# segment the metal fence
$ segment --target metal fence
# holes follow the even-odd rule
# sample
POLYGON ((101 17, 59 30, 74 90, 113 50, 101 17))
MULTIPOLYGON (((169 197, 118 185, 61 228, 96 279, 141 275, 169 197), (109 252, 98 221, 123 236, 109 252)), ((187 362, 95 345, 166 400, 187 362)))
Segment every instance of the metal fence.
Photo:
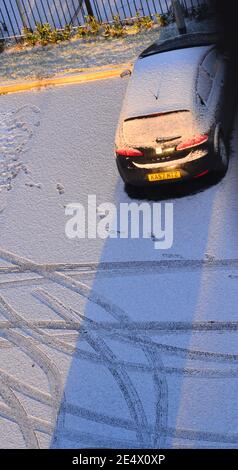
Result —
MULTIPOLYGON (((24 26, 34 30, 36 23, 50 23, 53 28, 63 28, 67 23, 76 26, 84 24, 86 15, 92 15, 102 22, 108 22, 112 21, 114 15, 119 15, 120 19, 133 18, 137 12, 140 12, 141 16, 152 15, 156 13, 160 13, 164 14, 169 12, 171 7, 171 0, 0 0, 0 37, 9 38, 16 38, 22 35, 22 30, 24 26)), ((195 7, 204 5, 209 0, 180 0, 187 11, 195 7)))

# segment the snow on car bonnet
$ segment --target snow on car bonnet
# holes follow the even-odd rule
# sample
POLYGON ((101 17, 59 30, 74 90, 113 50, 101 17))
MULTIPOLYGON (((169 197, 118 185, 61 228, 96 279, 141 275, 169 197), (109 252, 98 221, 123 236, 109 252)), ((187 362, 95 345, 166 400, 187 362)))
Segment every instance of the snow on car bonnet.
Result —
POLYGON ((135 65, 132 77, 129 83, 124 104, 123 115, 123 120, 135 117, 144 116, 160 112, 165 112, 179 110, 192 110, 195 96, 195 83, 198 71, 198 66, 206 52, 212 48, 212 46, 204 46, 200 47, 194 47, 155 54, 138 60, 135 65))

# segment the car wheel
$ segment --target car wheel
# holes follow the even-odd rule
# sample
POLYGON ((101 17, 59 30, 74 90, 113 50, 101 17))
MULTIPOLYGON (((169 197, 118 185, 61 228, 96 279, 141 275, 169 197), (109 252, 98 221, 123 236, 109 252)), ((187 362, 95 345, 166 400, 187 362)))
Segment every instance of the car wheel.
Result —
POLYGON ((220 173, 224 173, 227 171, 229 162, 229 156, 228 149, 220 126, 219 123, 216 127, 214 135, 214 150, 217 160, 215 171, 220 173))

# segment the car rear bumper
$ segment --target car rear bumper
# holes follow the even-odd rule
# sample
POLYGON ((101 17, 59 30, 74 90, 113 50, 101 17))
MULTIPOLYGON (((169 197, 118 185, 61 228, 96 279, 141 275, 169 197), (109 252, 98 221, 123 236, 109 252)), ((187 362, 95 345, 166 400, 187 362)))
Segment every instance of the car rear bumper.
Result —
MULTIPOLYGON (((176 183, 199 177, 215 169, 215 164, 214 153, 208 146, 203 152, 202 157, 188 161, 184 161, 184 159, 178 160, 170 161, 168 165, 155 166, 147 164, 150 168, 141 167, 139 168, 135 166, 135 158, 119 156, 116 157, 117 166, 120 174, 124 182, 136 186, 146 186, 176 183), (175 171, 179 171, 181 176, 179 177, 156 181, 149 181, 149 175, 170 172, 172 177, 175 171)), ((137 161, 139 162, 139 156, 137 161)))

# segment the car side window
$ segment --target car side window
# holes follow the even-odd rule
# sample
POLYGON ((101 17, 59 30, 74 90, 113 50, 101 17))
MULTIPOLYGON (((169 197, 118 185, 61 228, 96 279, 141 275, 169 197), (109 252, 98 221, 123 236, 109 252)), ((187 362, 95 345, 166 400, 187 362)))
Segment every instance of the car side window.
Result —
POLYGON ((198 78, 197 83, 197 94, 201 104, 205 107, 207 103, 209 98, 213 83, 213 79, 201 65, 199 68, 198 78))
POLYGON ((205 57, 202 63, 200 64, 199 69, 197 85, 197 94, 199 99, 202 106, 206 106, 210 96, 212 88, 219 66, 219 59, 217 51, 214 47, 205 57))
POLYGON ((202 63, 202 66, 203 68, 208 74, 211 78, 215 77, 218 65, 218 57, 216 49, 212 49, 206 56, 202 63))

